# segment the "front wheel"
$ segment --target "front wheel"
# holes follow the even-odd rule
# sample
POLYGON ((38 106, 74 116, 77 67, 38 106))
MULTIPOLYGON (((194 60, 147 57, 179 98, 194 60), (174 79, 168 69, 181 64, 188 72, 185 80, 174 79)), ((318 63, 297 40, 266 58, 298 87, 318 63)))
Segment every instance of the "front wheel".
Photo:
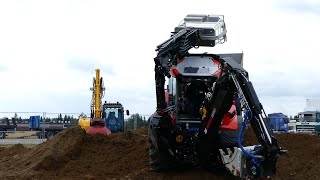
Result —
POLYGON ((46 138, 49 140, 53 138, 55 134, 53 131, 48 131, 46 134, 46 138))
POLYGON ((149 151, 149 167, 151 171, 158 171, 160 170, 160 166, 159 164, 160 162, 159 151, 155 145, 151 142, 150 141, 148 137, 149 151))

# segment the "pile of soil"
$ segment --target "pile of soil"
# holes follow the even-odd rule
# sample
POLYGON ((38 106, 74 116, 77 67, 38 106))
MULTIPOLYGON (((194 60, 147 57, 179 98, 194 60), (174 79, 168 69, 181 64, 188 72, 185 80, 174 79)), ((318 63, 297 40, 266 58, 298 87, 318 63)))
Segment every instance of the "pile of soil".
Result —
MULTIPOLYGON (((129 131, 122 133, 113 134, 108 137, 100 135, 93 136, 87 135, 80 127, 72 127, 61 132, 52 139, 31 149, 26 148, 21 145, 16 145, 11 148, 0 148, 0 179, 230 179, 230 176, 220 175, 216 175, 207 171, 196 169, 179 172, 172 172, 160 173, 150 172, 148 168, 148 160, 147 129, 139 129, 135 131, 129 131)), ((275 179, 314 179, 320 175, 320 171, 317 171, 320 167, 318 163, 320 159, 320 142, 316 137, 308 135, 284 134, 279 134, 277 137, 281 146, 289 151, 289 157, 280 157, 277 166, 277 174, 275 179)), ((257 140, 251 132, 246 131, 245 137, 246 141, 246 145, 252 145, 257 140)))
POLYGON ((22 145, 19 144, 14 146, 7 149, 2 149, 0 152, 0 167, 1 171, 0 175, 0 179, 7 178, 11 179, 30 177, 35 177, 38 175, 42 174, 42 171, 53 171, 58 169, 66 163, 72 159, 74 159, 81 154, 81 145, 85 138, 85 132, 77 127, 75 128, 71 128, 58 134, 56 137, 50 140, 31 149, 26 148, 22 145))
MULTIPOLYGON (((275 134, 276 137, 281 148, 288 151, 288 156, 280 156, 277 163, 277 173, 275 179, 282 180, 305 179, 303 180, 313 179, 317 179, 320 175, 320 139, 314 135, 308 134, 275 134)), ((252 129, 248 128, 245 132, 244 141, 245 146, 258 144, 257 138, 255 136, 252 129)))

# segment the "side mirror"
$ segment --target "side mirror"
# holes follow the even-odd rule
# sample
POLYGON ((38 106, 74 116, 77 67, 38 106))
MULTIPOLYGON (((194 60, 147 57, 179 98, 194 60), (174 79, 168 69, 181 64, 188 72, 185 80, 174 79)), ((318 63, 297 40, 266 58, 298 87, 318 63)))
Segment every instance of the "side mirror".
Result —
POLYGON ((129 114, 129 110, 126 110, 126 115, 129 116, 130 112, 129 114))

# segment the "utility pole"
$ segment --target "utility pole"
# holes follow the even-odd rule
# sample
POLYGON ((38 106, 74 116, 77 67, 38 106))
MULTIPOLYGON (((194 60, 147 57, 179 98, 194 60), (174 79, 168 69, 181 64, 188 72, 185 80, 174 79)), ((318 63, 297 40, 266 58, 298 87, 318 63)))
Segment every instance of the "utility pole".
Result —
POLYGON ((138 129, 137 128, 137 114, 134 114, 133 119, 134 117, 134 130, 138 129))

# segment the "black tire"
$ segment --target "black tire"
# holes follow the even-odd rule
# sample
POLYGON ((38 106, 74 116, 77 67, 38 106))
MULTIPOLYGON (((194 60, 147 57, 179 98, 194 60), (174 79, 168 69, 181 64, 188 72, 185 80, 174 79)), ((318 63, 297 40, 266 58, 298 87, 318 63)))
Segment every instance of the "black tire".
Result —
POLYGON ((42 139, 42 133, 41 132, 37 132, 36 134, 38 138, 38 139, 42 139))
POLYGON ((46 134, 46 138, 49 140, 53 138, 55 134, 56 133, 52 131, 48 131, 46 134))
POLYGON ((154 144, 151 139, 152 134, 151 133, 152 130, 149 127, 148 132, 148 137, 149 153, 149 167, 151 171, 160 171, 161 167, 160 169, 160 154, 159 150, 154 144))
POLYGON ((152 142, 148 141, 149 147, 149 167, 151 171, 159 171, 160 169, 160 165, 159 167, 160 162, 160 158, 159 151, 156 147, 152 142))
POLYGON ((167 149, 162 148, 160 147, 164 147, 160 145, 162 144, 157 143, 158 147, 156 146, 152 140, 153 139, 157 139, 157 137, 152 137, 155 136, 154 133, 151 133, 155 130, 150 128, 152 125, 152 121, 150 121, 150 124, 148 130, 148 137, 149 155, 149 169, 152 171, 159 171, 168 170, 170 165, 174 164, 169 162, 172 162, 170 161, 169 160, 169 154, 167 149))

